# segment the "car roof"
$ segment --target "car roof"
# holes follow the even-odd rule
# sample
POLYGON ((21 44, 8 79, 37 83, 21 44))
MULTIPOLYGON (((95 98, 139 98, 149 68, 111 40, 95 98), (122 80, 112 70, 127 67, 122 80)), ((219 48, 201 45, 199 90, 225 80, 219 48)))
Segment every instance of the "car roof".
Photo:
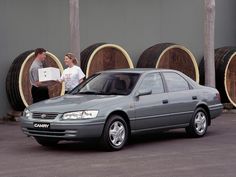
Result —
POLYGON ((177 72, 179 71, 168 69, 164 69, 148 68, 126 68, 122 69, 113 69, 99 72, 102 73, 117 73, 115 72, 120 73, 120 72, 124 73, 137 73, 139 74, 152 72, 157 71, 173 71, 177 72))
POLYGON ((150 68, 125 68, 123 69, 114 69, 98 72, 101 73, 127 73, 142 74, 156 72, 174 72, 179 74, 184 77, 184 78, 188 80, 189 83, 191 83, 191 85, 195 87, 199 85, 192 79, 188 76, 181 72, 177 70, 170 69, 150 68))

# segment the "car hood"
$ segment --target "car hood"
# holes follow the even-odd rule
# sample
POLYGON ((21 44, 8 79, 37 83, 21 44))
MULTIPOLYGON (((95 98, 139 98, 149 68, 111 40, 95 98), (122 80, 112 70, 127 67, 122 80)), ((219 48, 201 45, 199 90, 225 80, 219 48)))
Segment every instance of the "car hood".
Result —
POLYGON ((52 98, 47 100, 36 103, 28 107, 29 110, 33 112, 52 112, 61 113, 75 111, 79 110, 94 109, 99 109, 99 106, 105 106, 107 102, 108 103, 111 103, 118 99, 125 96, 115 95, 64 95, 64 96, 52 98))

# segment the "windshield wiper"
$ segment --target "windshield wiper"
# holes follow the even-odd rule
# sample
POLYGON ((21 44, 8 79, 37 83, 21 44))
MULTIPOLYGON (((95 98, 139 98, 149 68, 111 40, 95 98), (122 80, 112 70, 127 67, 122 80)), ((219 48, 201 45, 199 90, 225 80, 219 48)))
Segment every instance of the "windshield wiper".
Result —
POLYGON ((99 94, 103 94, 103 92, 95 91, 85 91, 83 92, 79 92, 76 94, 96 94, 94 95, 99 94))
POLYGON ((112 92, 109 92, 105 93, 102 94, 106 95, 127 95, 124 93, 112 92))
POLYGON ((82 92, 78 92, 77 94, 87 94, 102 95, 126 95, 126 93, 111 92, 107 92, 97 91, 86 91, 82 92))

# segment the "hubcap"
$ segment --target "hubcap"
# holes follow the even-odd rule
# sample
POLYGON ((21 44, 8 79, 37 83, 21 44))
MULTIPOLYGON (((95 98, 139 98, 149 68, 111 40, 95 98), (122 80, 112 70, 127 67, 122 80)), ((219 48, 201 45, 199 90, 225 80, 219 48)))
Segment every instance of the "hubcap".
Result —
POLYGON ((118 121, 115 121, 110 127, 109 132, 109 136, 111 143, 115 146, 119 146, 124 142, 125 138, 125 133, 126 135, 125 128, 122 122, 118 121))
POLYGON ((206 119, 206 115, 202 112, 198 112, 195 117, 195 129, 199 135, 205 134, 204 133, 206 129, 206 125, 207 127, 206 122, 207 124, 206 119))

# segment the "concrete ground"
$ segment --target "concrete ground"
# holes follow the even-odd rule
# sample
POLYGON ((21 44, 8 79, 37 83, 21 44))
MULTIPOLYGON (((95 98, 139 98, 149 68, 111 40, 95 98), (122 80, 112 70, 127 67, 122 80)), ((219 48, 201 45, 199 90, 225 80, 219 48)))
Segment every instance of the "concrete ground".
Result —
POLYGON ((4 122, 0 123, 0 177, 236 177, 236 114, 229 112, 225 112, 218 118, 213 121, 211 127, 209 127, 207 135, 203 138, 193 139, 187 137, 183 129, 169 131, 169 132, 136 136, 132 138, 130 143, 122 150, 117 152, 104 152, 97 148, 96 144, 90 143, 64 142, 53 148, 48 148, 42 147, 35 142, 33 138, 26 137, 20 130, 19 122, 4 122))

